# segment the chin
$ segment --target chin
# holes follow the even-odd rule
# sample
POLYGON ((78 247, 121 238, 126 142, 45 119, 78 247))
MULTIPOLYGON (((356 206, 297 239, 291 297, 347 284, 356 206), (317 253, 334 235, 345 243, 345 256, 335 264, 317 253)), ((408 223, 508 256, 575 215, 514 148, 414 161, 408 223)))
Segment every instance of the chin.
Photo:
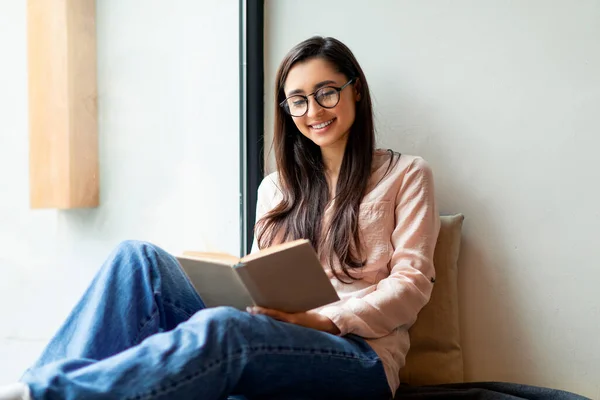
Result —
POLYGON ((321 148, 324 148, 329 147, 338 141, 336 140, 330 140, 326 138, 311 138, 312 142, 321 148))
POLYGON ((314 137, 314 135, 311 139, 315 144, 321 148, 333 147, 334 146, 338 145, 343 142, 344 142, 344 135, 333 135, 331 136, 324 136, 318 137, 320 136, 314 137))

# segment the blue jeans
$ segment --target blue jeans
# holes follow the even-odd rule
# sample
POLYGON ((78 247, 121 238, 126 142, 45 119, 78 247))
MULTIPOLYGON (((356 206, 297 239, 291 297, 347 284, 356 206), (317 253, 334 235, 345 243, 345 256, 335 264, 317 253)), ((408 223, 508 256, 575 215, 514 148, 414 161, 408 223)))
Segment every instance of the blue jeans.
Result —
POLYGON ((224 399, 232 395, 242 395, 248 398, 322 399, 387 399, 391 397, 381 360, 364 340, 352 335, 342 337, 274 320, 265 316, 254 316, 229 307, 206 308, 174 257, 157 247, 147 243, 128 241, 120 245, 105 263, 80 301, 42 354, 38 362, 27 371, 21 380, 30 386, 33 399, 178 399, 224 399))

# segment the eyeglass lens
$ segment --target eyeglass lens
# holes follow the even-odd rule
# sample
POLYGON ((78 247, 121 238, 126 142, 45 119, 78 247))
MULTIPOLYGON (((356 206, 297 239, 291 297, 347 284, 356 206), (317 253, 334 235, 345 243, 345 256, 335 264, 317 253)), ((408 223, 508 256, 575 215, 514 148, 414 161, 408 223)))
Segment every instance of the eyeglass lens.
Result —
MULTIPOLYGON (((336 89, 329 87, 323 87, 315 92, 314 95, 315 101, 321 106, 325 108, 332 108, 336 106, 339 101, 339 93, 336 89)), ((297 94, 296 96, 292 96, 287 99, 287 106, 289 113, 293 116, 302 116, 307 112, 308 106, 308 102, 306 98, 297 94)))

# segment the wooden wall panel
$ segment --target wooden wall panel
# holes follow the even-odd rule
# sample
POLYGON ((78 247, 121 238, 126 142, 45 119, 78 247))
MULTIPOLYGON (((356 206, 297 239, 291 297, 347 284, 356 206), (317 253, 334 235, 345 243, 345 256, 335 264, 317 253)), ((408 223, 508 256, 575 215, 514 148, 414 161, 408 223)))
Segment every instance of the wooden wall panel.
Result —
POLYGON ((30 204, 32 208, 56 208, 63 209, 99 206, 99 182, 97 116, 95 0, 28 0, 28 60, 30 151, 30 204))

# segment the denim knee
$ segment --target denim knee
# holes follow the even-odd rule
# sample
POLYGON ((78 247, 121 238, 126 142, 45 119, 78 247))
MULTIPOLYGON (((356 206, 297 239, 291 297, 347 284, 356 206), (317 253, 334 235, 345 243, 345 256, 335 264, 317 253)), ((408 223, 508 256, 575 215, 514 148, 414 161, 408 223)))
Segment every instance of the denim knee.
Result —
POLYGON ((149 242, 136 240, 125 240, 118 244, 114 252, 118 255, 130 257, 136 255, 138 255, 145 259, 152 257, 167 257, 171 258, 172 256, 167 252, 158 246, 149 242))
POLYGON ((243 333, 250 325, 251 315, 245 312, 229 306, 219 306, 205 309, 195 314, 190 320, 191 324, 198 323, 211 329, 214 329, 216 332, 227 333, 229 337, 234 336, 238 333, 243 333))
POLYGON ((128 275, 135 271, 140 269, 145 270, 148 266, 152 266, 160 268, 162 263, 157 261, 163 256, 169 256, 166 252, 157 246, 148 242, 133 240, 125 240, 117 245, 109 259, 103 268, 109 268, 113 274, 115 273, 119 275, 124 273, 128 275))
POLYGON ((129 255, 133 253, 143 252, 147 252, 148 250, 159 251, 163 251, 157 247, 157 246, 145 241, 135 240, 124 240, 117 245, 114 251, 120 255, 129 255))

